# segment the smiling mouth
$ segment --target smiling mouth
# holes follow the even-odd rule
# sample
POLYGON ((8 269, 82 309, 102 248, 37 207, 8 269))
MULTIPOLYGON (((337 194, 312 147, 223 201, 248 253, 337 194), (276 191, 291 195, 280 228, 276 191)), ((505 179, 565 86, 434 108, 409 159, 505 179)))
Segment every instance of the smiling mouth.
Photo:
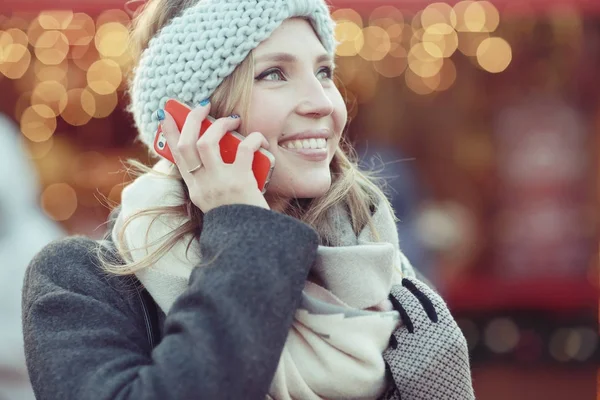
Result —
POLYGON ((313 139, 293 140, 281 143, 279 146, 283 151, 289 153, 306 161, 315 162, 319 162, 327 160, 328 156, 327 139, 313 139))
POLYGON ((280 143, 280 147, 290 150, 316 150, 327 149, 327 139, 321 138, 312 138, 308 139, 296 140, 291 140, 280 143))

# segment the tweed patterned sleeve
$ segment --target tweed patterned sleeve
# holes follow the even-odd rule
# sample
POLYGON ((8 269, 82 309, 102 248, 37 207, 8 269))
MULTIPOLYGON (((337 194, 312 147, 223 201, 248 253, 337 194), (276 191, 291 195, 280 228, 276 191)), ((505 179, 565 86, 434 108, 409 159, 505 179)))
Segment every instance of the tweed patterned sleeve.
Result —
POLYGON ((468 350, 466 340, 442 298, 421 281, 411 278, 404 278, 401 285, 394 286, 391 291, 390 298, 395 308, 400 314, 403 324, 396 330, 391 338, 389 347, 383 354, 389 372, 393 378, 395 386, 385 397, 386 399, 405 400, 468 400, 475 399, 472 384, 468 350))

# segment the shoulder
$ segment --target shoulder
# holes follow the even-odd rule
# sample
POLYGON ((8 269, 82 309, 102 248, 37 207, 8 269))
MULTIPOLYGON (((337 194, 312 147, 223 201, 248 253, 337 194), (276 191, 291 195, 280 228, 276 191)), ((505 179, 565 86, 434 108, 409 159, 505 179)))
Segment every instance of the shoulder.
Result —
POLYGON ((102 297, 115 298, 114 294, 120 292, 133 278, 112 275, 102 269, 99 257, 99 251, 105 251, 100 242, 81 236, 74 236, 55 241, 44 247, 32 260, 27 269, 23 286, 23 304, 25 308, 35 300, 47 294, 72 292, 98 298, 102 297))
POLYGON ((86 276, 92 277, 101 273, 100 263, 98 257, 99 243, 91 239, 79 236, 65 238, 52 242, 44 247, 32 260, 28 268, 26 280, 32 277, 46 277, 53 280, 66 280, 70 277, 75 276, 81 277, 86 276))
POLYGON ((77 259, 81 260, 88 257, 98 246, 98 242, 83 236, 71 236, 54 241, 45 246, 36 256, 33 260, 34 263, 57 261, 61 259, 77 259))

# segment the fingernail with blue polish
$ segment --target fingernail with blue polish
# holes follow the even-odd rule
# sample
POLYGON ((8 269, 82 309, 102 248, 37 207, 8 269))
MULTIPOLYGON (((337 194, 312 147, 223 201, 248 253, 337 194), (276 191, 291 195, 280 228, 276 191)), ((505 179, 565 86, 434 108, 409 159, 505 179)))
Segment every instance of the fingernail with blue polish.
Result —
POLYGON ((163 109, 160 109, 156 111, 157 120, 162 121, 165 119, 165 113, 163 109))
POLYGON ((199 103, 201 107, 202 105, 203 107, 209 104, 210 102, 210 100, 209 99, 205 99, 203 100, 199 103))
POLYGON ((230 118, 235 119, 241 118, 240 117, 240 116, 236 114, 232 114, 230 117, 230 118))

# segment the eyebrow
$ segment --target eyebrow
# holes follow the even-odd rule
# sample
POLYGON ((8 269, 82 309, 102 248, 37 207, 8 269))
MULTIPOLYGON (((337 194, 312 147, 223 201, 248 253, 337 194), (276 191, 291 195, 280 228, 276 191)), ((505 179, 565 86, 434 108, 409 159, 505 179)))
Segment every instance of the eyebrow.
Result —
MULTIPOLYGON (((256 59, 256 63, 263 62, 272 62, 289 63, 293 63, 297 61, 297 57, 291 54, 287 53, 270 53, 272 54, 267 54, 256 59)), ((316 63, 333 62, 332 57, 328 54, 325 53, 320 55, 315 59, 316 63)))

